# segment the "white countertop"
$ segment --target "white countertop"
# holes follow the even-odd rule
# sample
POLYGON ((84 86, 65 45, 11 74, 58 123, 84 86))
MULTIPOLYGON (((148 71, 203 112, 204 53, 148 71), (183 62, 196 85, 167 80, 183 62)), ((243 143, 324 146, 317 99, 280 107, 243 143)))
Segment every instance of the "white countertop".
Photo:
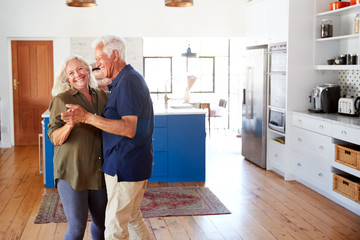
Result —
MULTIPOLYGON (((166 109, 165 104, 159 104, 154 106, 154 115, 182 115, 201 114, 206 114, 208 110, 204 109, 200 109, 194 108, 189 104, 169 105, 166 109)), ((41 116, 42 118, 50 116, 49 111, 50 110, 46 110, 41 116)))
POLYGON ((200 114, 206 114, 208 110, 204 109, 193 108, 191 104, 185 104, 171 105, 165 106, 165 104, 157 104, 159 105, 154 105, 154 114, 157 115, 181 115, 200 114))
POLYGON ((340 124, 344 126, 351 127, 355 128, 360 129, 360 117, 358 116, 345 115, 337 113, 322 113, 302 112, 295 112, 293 113, 298 113, 306 115, 306 116, 319 119, 332 123, 340 124))

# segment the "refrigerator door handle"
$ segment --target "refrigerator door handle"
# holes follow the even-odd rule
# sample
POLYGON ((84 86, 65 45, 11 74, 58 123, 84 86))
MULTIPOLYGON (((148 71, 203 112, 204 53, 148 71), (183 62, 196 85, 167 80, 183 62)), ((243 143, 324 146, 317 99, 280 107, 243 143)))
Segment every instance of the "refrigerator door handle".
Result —
POLYGON ((246 87, 247 93, 248 94, 244 95, 245 99, 246 109, 246 118, 249 119, 253 119, 253 76, 254 78, 253 71, 253 67, 249 66, 246 71, 246 87), (249 112, 250 110, 250 114, 249 112))
POLYGON ((244 87, 243 92, 243 102, 242 100, 244 106, 246 103, 246 90, 244 87))

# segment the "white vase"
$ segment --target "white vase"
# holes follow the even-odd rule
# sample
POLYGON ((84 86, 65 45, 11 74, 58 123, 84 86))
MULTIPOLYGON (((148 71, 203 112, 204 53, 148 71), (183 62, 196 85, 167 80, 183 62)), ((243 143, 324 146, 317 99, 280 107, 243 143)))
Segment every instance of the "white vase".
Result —
POLYGON ((184 101, 188 103, 190 100, 190 93, 189 89, 186 89, 185 92, 184 97, 184 101))

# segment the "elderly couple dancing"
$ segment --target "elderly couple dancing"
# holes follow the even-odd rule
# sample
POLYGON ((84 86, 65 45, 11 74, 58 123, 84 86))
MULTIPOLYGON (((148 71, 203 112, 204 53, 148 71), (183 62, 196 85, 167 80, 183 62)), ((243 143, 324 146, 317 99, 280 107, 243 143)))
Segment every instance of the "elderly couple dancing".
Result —
POLYGON ((94 41, 93 46, 95 50, 96 67, 100 69, 103 77, 109 79, 108 93, 98 87, 92 73, 90 64, 81 56, 73 55, 66 58, 55 81, 52 93, 54 97, 50 104, 50 119, 48 137, 55 145, 54 160, 54 177, 68 222, 68 228, 64 239, 83 239, 89 211, 92 217, 91 234, 93 239, 129 239, 129 229, 136 235, 137 239, 153 239, 143 219, 140 209, 141 202, 147 185, 147 180, 151 177, 152 171, 153 153, 152 138, 154 123, 154 115, 149 90, 142 76, 130 65, 125 62, 126 42, 121 38, 114 35, 105 35, 94 41))

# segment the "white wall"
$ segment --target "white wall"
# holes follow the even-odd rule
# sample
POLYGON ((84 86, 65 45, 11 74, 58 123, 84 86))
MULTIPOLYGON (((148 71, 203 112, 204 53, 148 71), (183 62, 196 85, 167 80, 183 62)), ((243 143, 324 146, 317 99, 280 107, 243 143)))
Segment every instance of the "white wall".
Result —
POLYGON ((97 0, 98 7, 92 8, 74 8, 65 6, 66 0, 14 0, 10 1, 0 0, 0 73, 1 123, 2 134, 0 147, 9 147, 14 144, 13 123, 11 52, 11 40, 54 40, 54 74, 63 58, 70 54, 70 38, 95 37, 108 33, 114 33, 128 38, 137 37, 242 37, 244 33, 244 0, 194 0, 195 6, 184 8, 173 8, 164 6, 164 0, 133 0, 129 1, 111 0, 97 0))

